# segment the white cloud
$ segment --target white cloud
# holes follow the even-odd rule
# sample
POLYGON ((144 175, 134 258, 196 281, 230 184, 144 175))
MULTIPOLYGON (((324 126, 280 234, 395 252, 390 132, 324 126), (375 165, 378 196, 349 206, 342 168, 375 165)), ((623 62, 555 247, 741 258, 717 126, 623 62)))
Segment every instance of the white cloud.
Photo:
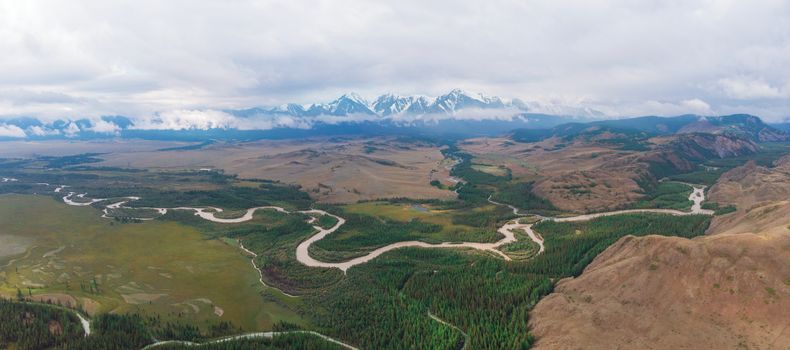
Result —
MULTIPOLYGON (((436 95, 455 87, 532 101, 586 101, 577 108, 605 109, 611 115, 624 115, 653 101, 668 101, 675 106, 696 98, 705 101, 714 112, 735 105, 745 108, 740 112, 765 111, 771 119, 789 115, 790 51, 790 2, 783 0, 733 1, 721 0, 655 1, 603 0, 535 1, 419 0, 280 0, 194 1, 120 0, 108 5, 106 1, 8 0, 0 2, 0 52, 13 54, 0 55, 0 116, 33 115, 52 119, 124 115, 144 119, 163 111, 203 111, 285 103, 325 101, 351 89, 370 96, 385 92, 436 95)), ((161 122, 198 128, 237 122, 214 115, 207 120, 191 115, 161 122)), ((266 121, 274 125, 290 121, 266 121)))
POLYGON ((741 100, 768 98, 773 98, 788 97, 788 92, 783 90, 768 83, 761 79, 756 79, 744 77, 736 77, 734 78, 723 78, 718 80, 718 87, 729 97, 741 100))
POLYGON ((120 127, 113 123, 99 119, 91 122, 91 126, 88 130, 99 133, 108 133, 113 134, 117 133, 121 130, 120 127))
POLYGON ((31 126, 27 128, 27 133, 33 136, 44 136, 57 135, 61 133, 57 130, 46 128, 39 126, 31 126))
POLYGON ((14 125, 0 124, 0 137, 23 138, 27 136, 25 132, 20 128, 14 125))
POLYGON ((730 113, 737 113, 737 111, 731 110, 723 111, 712 108, 707 102, 697 98, 687 99, 689 100, 675 101, 661 101, 651 100, 635 103, 626 103, 620 104, 614 109, 610 106, 600 105, 595 106, 609 116, 628 117, 651 115, 662 116, 674 116, 686 114, 712 115, 730 113))
POLYGON ((157 115, 140 120, 136 123, 135 127, 141 129, 189 130, 204 130, 222 128, 229 128, 233 127, 235 118, 231 115, 224 112, 212 110, 173 110, 157 114, 157 115))
POLYGON ((681 102, 681 106, 682 106, 688 109, 689 113, 697 114, 701 114, 703 115, 712 113, 711 106, 703 100, 696 98, 692 98, 694 99, 685 100, 681 102))
POLYGON ((172 110, 136 120, 133 128, 149 130, 198 130, 221 129, 258 130, 267 130, 279 127, 300 128, 310 127, 305 120, 300 120, 287 116, 270 116, 266 115, 254 116, 244 118, 235 116, 222 111, 207 109, 205 110, 172 110))

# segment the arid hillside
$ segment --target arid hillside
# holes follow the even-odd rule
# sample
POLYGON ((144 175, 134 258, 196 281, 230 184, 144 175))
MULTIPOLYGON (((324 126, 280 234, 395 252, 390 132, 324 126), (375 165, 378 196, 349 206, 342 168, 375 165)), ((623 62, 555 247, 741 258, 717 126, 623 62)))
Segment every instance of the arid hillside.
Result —
POLYGON ((674 172, 688 172, 694 170, 695 163, 708 159, 723 158, 753 153, 758 149, 752 141, 723 135, 705 134, 689 134, 655 137, 648 139, 639 139, 629 135, 597 130, 591 130, 569 139, 554 137, 537 142, 519 143, 503 138, 484 138, 468 140, 460 146, 475 157, 475 162, 509 168, 517 181, 535 181, 534 193, 551 201, 554 206, 567 211, 588 212, 612 210, 636 201, 644 196, 638 181, 655 181, 674 172))
POLYGON ((790 171, 790 156, 785 156, 772 168, 760 167, 752 163, 734 169, 725 174, 709 192, 711 200, 721 204, 737 206, 738 211, 714 218, 707 236, 691 239, 657 236, 623 238, 598 256, 581 276, 560 281, 552 294, 540 301, 531 314, 531 324, 538 339, 537 349, 790 349, 790 242, 790 171))
POLYGON ((531 313, 531 323, 537 339, 537 349, 790 349, 790 319, 787 315, 790 308, 790 232, 765 234, 726 234, 703 237, 691 240, 673 237, 651 236, 641 238, 625 237, 598 256, 579 278, 562 280, 554 292, 540 302, 531 313))
POLYGON ((785 232, 790 223, 790 155, 777 160, 773 168, 757 166, 753 161, 734 169, 722 175, 718 182, 709 191, 709 200, 725 205, 733 205, 737 208, 737 212, 714 218, 707 234, 754 232, 785 232))

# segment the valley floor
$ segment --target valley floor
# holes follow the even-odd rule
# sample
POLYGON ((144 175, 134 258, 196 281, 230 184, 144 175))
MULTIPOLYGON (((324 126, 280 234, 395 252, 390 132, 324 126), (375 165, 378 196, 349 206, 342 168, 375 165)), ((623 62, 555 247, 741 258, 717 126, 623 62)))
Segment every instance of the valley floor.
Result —
MULTIPOLYGON (((241 179, 213 170, 146 171, 110 167, 82 168, 54 172, 42 170, 41 160, 31 161, 29 168, 3 177, 0 205, 0 293, 9 298, 54 302, 81 309, 96 319, 109 315, 143 315, 154 336, 142 342, 166 349, 238 341, 272 341, 280 335, 310 335, 341 347, 366 349, 449 348, 486 349, 527 348, 542 340, 551 345, 549 333, 531 332, 530 322, 547 317, 532 308, 558 298, 542 299, 556 288, 562 294, 568 277, 577 277, 603 263, 595 263, 628 242, 641 240, 625 236, 677 236, 688 238, 702 235, 722 206, 731 205, 724 197, 707 204, 707 186, 661 180, 650 185, 653 190, 632 205, 581 214, 564 211, 533 193, 533 183, 512 179, 509 168, 473 163, 467 155, 446 149, 452 185, 431 183, 433 188, 459 196, 456 200, 390 199, 335 205, 315 202, 300 188, 266 180, 241 179), (387 334, 403 334, 395 341, 387 334)), ((666 262, 647 264, 645 276, 662 272, 666 262)), ((588 302, 587 293, 568 297, 588 302)), ((783 294, 784 290, 771 284, 767 289, 783 294)))

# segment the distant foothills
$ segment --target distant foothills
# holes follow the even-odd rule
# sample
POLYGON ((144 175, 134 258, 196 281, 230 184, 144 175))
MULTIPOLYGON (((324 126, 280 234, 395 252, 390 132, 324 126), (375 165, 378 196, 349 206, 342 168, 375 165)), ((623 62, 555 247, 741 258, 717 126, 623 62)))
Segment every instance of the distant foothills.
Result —
POLYGON ((670 117, 649 116, 621 119, 613 119, 594 109, 548 106, 533 102, 474 94, 457 89, 439 97, 383 95, 370 102, 354 93, 344 95, 329 103, 304 105, 288 104, 272 107, 224 110, 186 110, 160 113, 150 117, 103 116, 99 118, 81 118, 46 121, 31 117, 0 118, 0 140, 93 139, 132 138, 193 141, 220 140, 245 141, 259 139, 282 139, 306 137, 368 135, 366 136, 403 135, 456 138, 502 135, 515 132, 514 139, 526 142, 569 133, 581 133, 589 129, 635 130, 650 135, 701 132, 745 135, 756 141, 787 141, 790 123, 767 125, 758 117, 744 114, 717 116, 685 115, 670 117))

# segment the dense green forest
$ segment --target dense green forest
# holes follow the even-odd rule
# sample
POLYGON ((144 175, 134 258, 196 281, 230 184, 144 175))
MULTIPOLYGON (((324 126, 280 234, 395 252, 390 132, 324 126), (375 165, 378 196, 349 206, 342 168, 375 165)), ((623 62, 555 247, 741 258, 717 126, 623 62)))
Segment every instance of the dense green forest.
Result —
POLYGON ((70 311, 54 306, 29 303, 0 299, 0 350, 11 347, 21 350, 29 350, 51 348, 69 342, 81 339, 84 333, 77 317, 70 311))

